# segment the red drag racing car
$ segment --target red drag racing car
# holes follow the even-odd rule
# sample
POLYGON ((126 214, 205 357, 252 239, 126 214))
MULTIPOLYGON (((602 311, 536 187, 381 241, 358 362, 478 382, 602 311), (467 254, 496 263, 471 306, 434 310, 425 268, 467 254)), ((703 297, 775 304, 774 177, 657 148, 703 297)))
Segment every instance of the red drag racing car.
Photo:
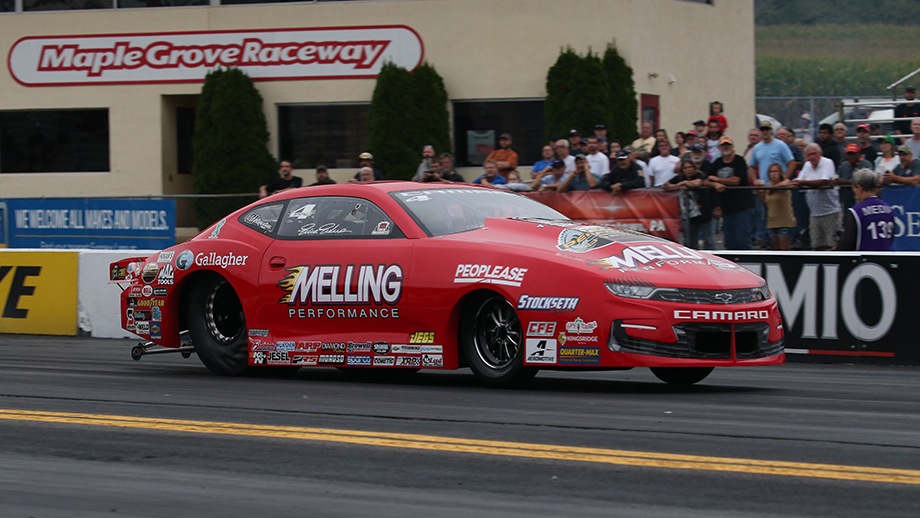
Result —
POLYGON ((301 188, 271 196, 234 212, 189 241, 144 258, 128 258, 111 264, 111 281, 127 284, 121 296, 122 326, 153 344, 187 350, 185 331, 202 363, 217 374, 236 375, 249 368, 323 366, 388 369, 453 369, 468 367, 487 384, 502 385, 526 381, 540 369, 618 368, 649 367, 664 382, 689 385, 705 378, 714 367, 779 364, 784 362, 783 328, 776 302, 760 277, 722 258, 639 233, 572 221, 545 205, 506 191, 450 183, 427 188, 406 181, 301 188))

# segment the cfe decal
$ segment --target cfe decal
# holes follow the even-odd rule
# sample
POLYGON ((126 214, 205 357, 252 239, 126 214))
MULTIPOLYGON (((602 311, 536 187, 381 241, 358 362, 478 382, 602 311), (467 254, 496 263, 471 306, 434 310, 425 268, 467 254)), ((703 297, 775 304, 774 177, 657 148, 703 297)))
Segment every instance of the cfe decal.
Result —
POLYGON ((95 35, 39 36, 22 38, 13 45, 8 57, 10 73, 19 83, 27 86, 152 83, 175 83, 202 82, 209 71, 220 68, 239 68, 255 81, 363 78, 375 78, 386 61, 411 70, 422 62, 424 51, 420 36, 408 26, 394 26, 216 31, 95 35))
POLYGON ((387 306, 395 306, 401 298, 403 283, 403 270, 398 264, 380 265, 305 265, 287 268, 288 273, 276 285, 285 292, 278 303, 289 305, 289 318, 315 318, 319 317, 334 318, 398 318, 398 308, 387 306), (293 306, 309 306, 309 309, 299 308, 293 306), (321 306, 339 306, 336 308, 325 308, 321 306))

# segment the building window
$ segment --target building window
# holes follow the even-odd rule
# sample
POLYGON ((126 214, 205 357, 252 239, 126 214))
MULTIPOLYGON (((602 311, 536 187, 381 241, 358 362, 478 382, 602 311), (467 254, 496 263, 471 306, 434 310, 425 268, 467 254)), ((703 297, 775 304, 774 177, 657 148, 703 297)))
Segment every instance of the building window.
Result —
POLYGON ((0 173, 88 172, 106 172, 110 170, 109 122, 107 109, 75 109, 67 110, 0 111, 0 173))
POLYGON ((512 148, 518 153, 520 165, 531 164, 540 159, 542 147, 547 141, 544 128, 544 100, 512 100, 510 101, 453 101, 454 148, 457 166, 477 166, 482 164, 487 154, 497 146, 497 140, 500 134, 509 132, 512 136, 512 148))
POLYGON ((199 6, 205 6, 210 5, 210 0, 117 0, 117 4, 118 8, 136 8, 159 7, 199 6))
POLYGON ((195 128, 196 109, 189 107, 176 107, 176 114, 177 159, 177 172, 180 174, 191 174, 193 165, 193 140, 195 128))
POLYGON ((0 12, 15 12, 15 0, 0 0, 0 12))
POLYGON ((23 0, 23 11, 45 11, 68 10, 101 9, 113 9, 113 0, 23 0))
POLYGON ((313 168, 320 163, 330 168, 354 168, 358 166, 358 155, 366 150, 367 142, 369 104, 359 104, 278 105, 278 117, 279 159, 292 161, 295 168, 313 168))

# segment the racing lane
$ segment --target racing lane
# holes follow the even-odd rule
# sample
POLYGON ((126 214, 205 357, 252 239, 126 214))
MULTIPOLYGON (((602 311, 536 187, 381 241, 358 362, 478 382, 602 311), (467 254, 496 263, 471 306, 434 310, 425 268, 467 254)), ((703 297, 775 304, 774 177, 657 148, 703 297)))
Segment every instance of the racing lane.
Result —
POLYGON ((920 503, 920 368, 791 364, 782 367, 716 370, 701 386, 680 390, 669 388, 643 369, 621 372, 573 373, 543 372, 523 391, 480 388, 469 372, 422 373, 410 379, 369 379, 332 369, 302 370, 289 379, 261 376, 222 378, 209 374, 194 356, 162 355, 130 360, 130 341, 4 335, 0 345, 0 516, 97 516, 104 513, 132 516, 608 516, 918 516, 920 503))

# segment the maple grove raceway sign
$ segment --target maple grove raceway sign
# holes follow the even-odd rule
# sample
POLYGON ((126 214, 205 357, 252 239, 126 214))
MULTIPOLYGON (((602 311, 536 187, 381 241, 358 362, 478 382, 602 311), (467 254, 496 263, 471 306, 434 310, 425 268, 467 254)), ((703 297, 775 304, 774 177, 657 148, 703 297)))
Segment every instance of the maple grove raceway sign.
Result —
POLYGON ((405 26, 252 30, 24 37, 15 43, 8 56, 8 67, 14 79, 24 86, 80 86, 92 84, 175 83, 202 82, 208 71, 217 68, 239 68, 256 81, 361 78, 375 78, 384 63, 390 62, 411 71, 422 62, 424 51, 422 41, 414 30, 405 26))

